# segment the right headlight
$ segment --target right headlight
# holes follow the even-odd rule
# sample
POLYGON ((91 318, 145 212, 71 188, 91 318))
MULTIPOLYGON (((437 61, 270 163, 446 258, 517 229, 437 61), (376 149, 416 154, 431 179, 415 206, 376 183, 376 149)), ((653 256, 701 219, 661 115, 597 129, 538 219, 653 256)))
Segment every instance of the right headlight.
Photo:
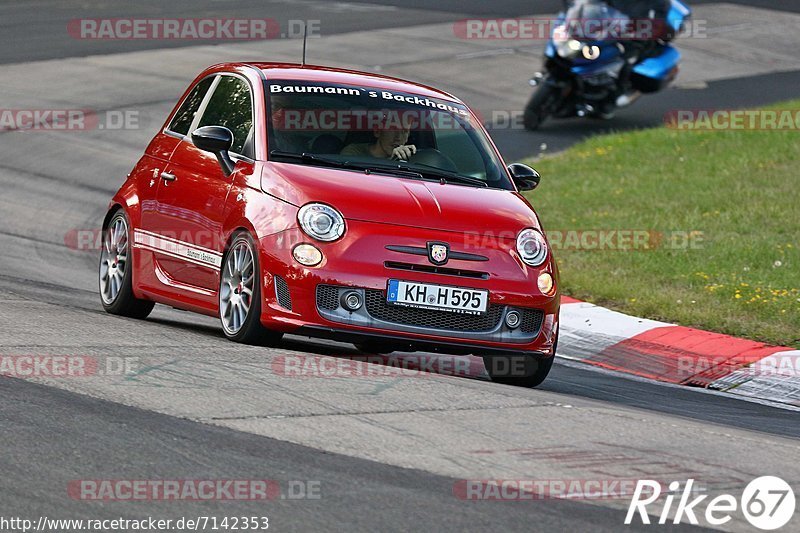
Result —
POLYGON ((529 228, 520 232, 517 238, 516 248, 523 262, 530 266, 539 266, 544 263, 547 258, 548 252, 547 244, 544 235, 536 229, 529 228))
POLYGON ((555 42, 556 51, 560 57, 567 59, 573 58, 579 54, 583 47, 582 43, 575 39, 569 39, 555 42))
POLYGON ((325 204, 317 203, 310 203, 301 207, 298 212, 298 221, 302 230, 311 237, 319 241, 328 242, 334 241, 340 238, 344 233, 346 228, 343 216, 334 208, 325 204))

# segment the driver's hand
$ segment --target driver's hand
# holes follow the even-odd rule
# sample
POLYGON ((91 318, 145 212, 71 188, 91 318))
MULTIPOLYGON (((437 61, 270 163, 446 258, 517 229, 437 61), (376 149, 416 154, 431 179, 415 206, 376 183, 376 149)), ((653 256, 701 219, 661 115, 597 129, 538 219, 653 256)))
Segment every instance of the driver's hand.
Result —
POLYGON ((417 150, 415 145, 405 145, 397 147, 393 150, 392 154, 391 159, 398 160, 408 160, 411 156, 415 154, 417 150))

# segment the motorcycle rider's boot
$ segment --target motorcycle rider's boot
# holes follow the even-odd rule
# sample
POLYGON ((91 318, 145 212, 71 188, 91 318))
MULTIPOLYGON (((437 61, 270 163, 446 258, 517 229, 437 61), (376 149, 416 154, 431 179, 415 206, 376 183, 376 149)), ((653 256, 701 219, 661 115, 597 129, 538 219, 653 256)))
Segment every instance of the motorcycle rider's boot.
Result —
POLYGON ((616 108, 623 108, 628 106, 635 102, 643 94, 639 91, 633 91, 631 92, 622 94, 617 97, 616 102, 616 108))

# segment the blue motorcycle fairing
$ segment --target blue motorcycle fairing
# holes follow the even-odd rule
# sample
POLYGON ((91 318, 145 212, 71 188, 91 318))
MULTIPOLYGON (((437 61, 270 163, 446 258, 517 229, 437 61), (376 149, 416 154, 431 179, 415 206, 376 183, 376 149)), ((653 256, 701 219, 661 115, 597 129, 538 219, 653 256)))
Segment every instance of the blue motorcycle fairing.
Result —
POLYGON ((672 29, 676 32, 681 30, 685 21, 691 16, 691 9, 680 0, 671 0, 671 7, 667 17, 667 22, 672 29))
POLYGON ((633 69, 633 73, 649 78, 657 80, 662 80, 666 79, 681 60, 681 55, 679 51, 670 45, 666 45, 660 50, 659 55, 650 57, 638 63, 633 69))

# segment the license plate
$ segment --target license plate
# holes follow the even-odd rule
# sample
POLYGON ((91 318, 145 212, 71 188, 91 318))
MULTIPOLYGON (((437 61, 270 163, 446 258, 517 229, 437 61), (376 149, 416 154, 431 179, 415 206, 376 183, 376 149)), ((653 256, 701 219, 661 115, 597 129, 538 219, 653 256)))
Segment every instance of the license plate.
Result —
POLYGON ((488 305, 489 291, 483 290, 438 285, 395 280, 389 280, 387 292, 387 302, 392 304, 410 307, 439 310, 467 314, 481 314, 486 312, 488 305))

